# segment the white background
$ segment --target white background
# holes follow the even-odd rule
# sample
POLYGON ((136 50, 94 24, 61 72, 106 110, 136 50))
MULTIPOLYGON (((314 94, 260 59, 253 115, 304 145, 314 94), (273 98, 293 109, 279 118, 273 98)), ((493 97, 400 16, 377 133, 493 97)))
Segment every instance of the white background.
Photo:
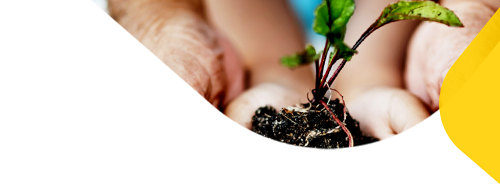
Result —
POLYGON ((134 133, 128 128, 126 123, 119 117, 110 87, 111 47, 106 4, 106 0, 0 0, 0 6, 4 12, 7 46, 7 91, 15 108, 17 116, 28 125, 28 129, 38 137, 65 138, 120 138, 135 137, 134 133))
MULTIPOLYGON (((10 97, 18 117, 27 124, 27 128, 38 137, 63 138, 122 138, 137 137, 127 124, 118 114, 118 110, 111 91, 111 38, 106 4, 106 0, 0 0, 0 6, 4 12, 7 46, 7 93, 10 97)), ((311 4, 310 0, 291 0, 292 4, 298 13, 311 12, 319 2, 311 4)), ((324 44, 324 38, 311 33, 310 22, 303 26, 307 29, 309 41, 316 47, 321 48, 324 44)), ((308 19, 313 19, 310 14, 308 19)))

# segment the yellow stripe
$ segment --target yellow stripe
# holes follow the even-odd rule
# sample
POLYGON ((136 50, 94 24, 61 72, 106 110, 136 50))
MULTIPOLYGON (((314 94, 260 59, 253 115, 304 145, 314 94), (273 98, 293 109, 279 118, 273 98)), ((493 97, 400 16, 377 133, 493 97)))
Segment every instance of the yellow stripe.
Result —
POLYGON ((463 154, 462 152, 458 151, 0 151, 0 154, 463 154))
POLYGON ((466 169, 324 169, 318 168, 312 169, 302 168, 298 169, 293 169, 0 169, 0 181, 4 181, 8 180, 13 181, 173 181, 276 181, 478 181, 482 180, 482 171, 476 168, 466 169))
POLYGON ((472 160, 0 160, 0 165, 3 168, 472 168, 472 160))

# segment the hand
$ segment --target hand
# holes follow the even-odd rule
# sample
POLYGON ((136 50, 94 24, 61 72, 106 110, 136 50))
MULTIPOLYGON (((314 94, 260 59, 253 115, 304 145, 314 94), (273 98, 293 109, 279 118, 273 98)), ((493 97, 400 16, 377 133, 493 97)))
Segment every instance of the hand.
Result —
POLYGON ((455 11, 465 26, 464 28, 454 28, 448 27, 435 23, 423 23, 416 31, 409 46, 406 73, 406 84, 409 91, 419 97, 433 112, 439 109, 439 97, 442 84, 445 77, 451 67, 495 12, 491 9, 478 1, 454 1, 450 0, 446 6, 455 11))
POLYGON ((110 15, 190 85, 216 107, 225 108, 227 112, 235 112, 232 108, 242 107, 241 102, 252 102, 251 95, 264 94, 261 101, 245 107, 241 112, 248 111, 248 116, 244 118, 239 115, 229 115, 239 122, 243 119, 250 120, 254 111, 259 107, 269 104, 280 107, 284 96, 294 102, 286 102, 286 106, 296 104, 300 96, 290 96, 295 92, 301 92, 304 99, 308 89, 312 88, 313 78, 311 70, 307 67, 290 70, 280 66, 279 60, 282 56, 294 53, 301 50, 305 45, 298 29, 298 25, 293 16, 286 5, 286 1, 226 1, 222 3, 218 1, 183 0, 145 0, 139 1, 109 0, 110 15), (243 68, 232 45, 213 29, 215 27, 228 36, 235 45, 245 64, 248 79, 244 81, 243 68), (225 107, 231 100, 240 94, 245 86, 244 82, 251 88, 229 107, 225 107), (204 12, 211 20, 212 25, 207 22, 204 12), (226 60, 221 60, 224 55, 226 60))
POLYGON ((385 87, 377 87, 364 92, 351 101, 347 103, 348 110, 353 117, 355 119, 359 121, 362 132, 381 139, 385 139, 400 133, 416 125, 428 117, 430 115, 422 102, 410 93, 401 89, 385 87))
POLYGON ((314 77, 310 67, 300 67, 292 70, 284 67, 279 63, 282 56, 293 54, 303 50, 306 45, 301 30, 299 23, 289 6, 287 0, 242 0, 238 1, 230 0, 205 0, 208 17, 215 26, 227 35, 238 51, 245 66, 247 90, 226 107, 224 111, 226 115, 249 129, 252 116, 257 109, 266 105, 272 105, 278 109, 299 103, 299 99, 305 103, 307 92, 314 87, 314 77))
POLYGON ((214 30, 207 22, 201 10, 201 1, 193 0, 178 1, 168 0, 151 0, 135 1, 109 0, 110 15, 116 20, 184 80, 216 107, 221 107, 243 91, 243 69, 233 48, 228 41, 214 30))
MULTIPOLYGON (((225 113, 227 116, 246 128, 251 129, 251 121, 252 117, 255 113, 258 108, 263 106, 270 105, 279 110, 284 107, 293 106, 296 104, 300 103, 299 98, 303 98, 308 93, 299 93, 291 89, 286 87, 279 84, 269 83, 263 83, 256 86, 248 90, 242 94, 229 104, 225 111, 225 113)), ((306 102, 303 99, 302 102, 306 102)))

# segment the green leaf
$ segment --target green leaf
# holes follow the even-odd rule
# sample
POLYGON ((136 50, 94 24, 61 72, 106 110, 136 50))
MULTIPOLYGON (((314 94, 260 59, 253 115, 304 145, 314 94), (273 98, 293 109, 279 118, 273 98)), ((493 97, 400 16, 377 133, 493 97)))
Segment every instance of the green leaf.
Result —
POLYGON ((318 53, 317 54, 315 49, 312 45, 308 45, 305 50, 292 55, 286 56, 282 58, 281 59, 281 64, 289 68, 295 68, 299 66, 308 64, 313 62, 319 59, 321 55, 322 52, 318 53))
POLYGON ((431 1, 399 1, 401 2, 394 3, 385 8, 382 14, 373 26, 377 28, 389 23, 396 21, 403 20, 418 20, 436 22, 445 24, 449 26, 458 27, 463 27, 463 25, 459 19, 454 13, 454 12, 431 1))
POLYGON ((350 61, 352 58, 357 52, 356 50, 353 50, 344 43, 342 42, 343 43, 336 44, 332 52, 330 52, 329 59, 329 64, 332 63, 332 59, 337 52, 339 53, 337 59, 344 59, 348 61, 350 61))
POLYGON ((358 52, 352 49, 344 43, 343 39, 339 38, 339 37, 332 34, 328 34, 327 37, 331 43, 334 49, 334 51, 338 51, 338 55, 337 58, 340 59, 344 59, 348 61, 350 61, 353 55, 357 53, 358 52))
POLYGON ((352 49, 348 46, 341 40, 335 39, 333 45, 336 51, 337 49, 338 53, 338 57, 340 60, 340 58, 344 59, 348 61, 350 61, 353 55, 357 53, 358 52, 352 49))
POLYGON ((349 61, 355 53, 355 51, 348 47, 343 41, 345 37, 347 26, 349 20, 353 14, 355 9, 355 5, 354 0, 324 0, 317 8, 315 12, 316 17, 314 21, 313 28, 315 32, 322 35, 327 36, 330 42, 334 49, 338 51, 339 58, 343 58, 349 61))
POLYGON ((328 60, 329 64, 334 62, 332 62, 332 59, 334 56, 336 52, 335 47, 334 49, 331 53, 330 51, 329 58, 329 62, 328 60))
POLYGON ((333 34, 343 40, 345 35, 347 24, 350 18, 354 14, 355 5, 354 0, 324 0, 317 8, 315 12, 315 19, 313 24, 313 28, 316 33, 326 36, 329 34, 333 34))

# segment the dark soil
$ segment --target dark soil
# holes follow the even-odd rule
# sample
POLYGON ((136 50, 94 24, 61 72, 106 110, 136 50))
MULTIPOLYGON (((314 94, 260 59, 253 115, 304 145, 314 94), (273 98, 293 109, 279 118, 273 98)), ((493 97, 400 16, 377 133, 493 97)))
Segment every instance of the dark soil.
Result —
MULTIPOLYGON (((349 146, 347 135, 337 123, 332 118, 330 114, 321 104, 314 106, 308 106, 311 104, 305 104, 300 107, 293 107, 283 108, 278 114, 272 106, 262 107, 258 109, 252 119, 252 131, 269 138, 290 144, 307 147, 324 148, 340 148, 349 146)), ((361 145, 377 141, 378 139, 362 135, 359 125, 359 122, 353 119, 348 112, 344 122, 354 138, 354 145, 361 145)), ((344 119, 344 106, 338 99, 329 101, 328 106, 342 122, 344 119)), ((328 98, 323 100, 327 102, 328 98)))

